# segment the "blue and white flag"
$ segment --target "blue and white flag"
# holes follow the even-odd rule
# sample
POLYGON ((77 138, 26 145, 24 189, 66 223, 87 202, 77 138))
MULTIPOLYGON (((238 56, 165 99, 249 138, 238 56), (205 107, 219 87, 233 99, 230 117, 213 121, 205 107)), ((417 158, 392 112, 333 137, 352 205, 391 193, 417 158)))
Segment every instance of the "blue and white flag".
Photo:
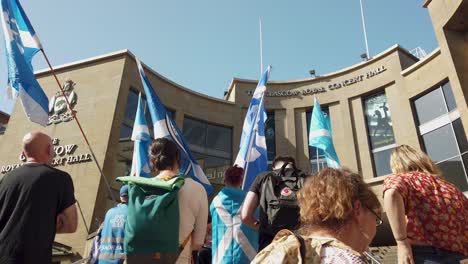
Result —
POLYGON ((244 122, 240 143, 240 148, 235 163, 236 164, 245 169, 244 182, 242 188, 244 190, 248 190, 258 174, 267 170, 268 166, 267 149, 265 135, 265 122, 267 118, 263 99, 270 72, 271 67, 269 66, 263 75, 256 88, 250 103, 244 122))
POLYGON ((315 147, 323 150, 324 151, 327 164, 328 167, 335 168, 340 168, 341 166, 333 144, 331 132, 326 120, 323 114, 319 102, 315 97, 313 111, 311 117, 309 137, 309 146, 315 147))
POLYGON ((30 121, 40 124, 44 126, 48 123, 48 99, 46 95, 35 78, 31 62, 34 55, 43 48, 32 26, 18 0, 1 0, 2 6, 1 20, 4 34, 8 72, 8 88, 11 95, 20 97, 24 110, 30 121))
POLYGON ((149 146, 151 142, 151 138, 143 109, 141 94, 139 96, 137 110, 131 139, 134 141, 134 149, 132 162, 131 173, 130 175, 132 176, 151 177, 151 171, 149 165, 149 156, 148 152, 149 146))
POLYGON ((135 58, 137 63, 140 75, 146 96, 148 108, 149 109, 154 129, 154 139, 165 137, 174 141, 177 145, 181 154, 180 172, 191 177, 196 181, 202 184, 209 195, 213 192, 213 188, 210 183, 205 174, 196 160, 193 156, 181 133, 175 123, 162 104, 159 98, 156 94, 147 78, 142 66, 138 58, 135 58))
POLYGON ((212 264, 250 263, 257 254, 258 246, 258 232, 242 223, 241 218, 241 208, 246 195, 246 192, 236 188, 224 187, 213 200, 210 206, 210 213, 212 217, 212 264))

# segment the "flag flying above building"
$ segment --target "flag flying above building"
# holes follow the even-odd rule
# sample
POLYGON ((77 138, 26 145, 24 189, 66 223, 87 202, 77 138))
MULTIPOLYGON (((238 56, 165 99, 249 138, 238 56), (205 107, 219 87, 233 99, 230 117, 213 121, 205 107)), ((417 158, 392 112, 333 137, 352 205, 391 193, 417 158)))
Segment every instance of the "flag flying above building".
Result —
POLYGON ((25 113, 31 121, 45 126, 48 121, 48 98, 35 78, 31 62, 34 55, 43 48, 32 26, 18 0, 1 0, 2 10, 1 15, 1 19, 5 42, 8 73, 8 89, 11 96, 20 97, 25 113))
POLYGON ((240 148, 235 163, 239 166, 243 168, 245 172, 243 186, 242 185, 243 190, 248 190, 258 174, 267 170, 268 166, 267 150, 265 136, 265 122, 267 117, 264 105, 264 95, 270 73, 271 67, 269 66, 262 76, 256 88, 250 103, 244 122, 240 143, 240 148))
POLYGON ((323 150, 325 153, 326 162, 328 167, 335 168, 340 168, 341 166, 333 144, 331 132, 329 127, 323 114, 319 102, 315 97, 313 111, 311 117, 309 137, 309 145, 323 150))
POLYGON ((143 109, 142 99, 140 93, 138 100, 138 105, 131 139, 134 141, 134 150, 133 154, 131 172, 131 176, 151 177, 151 171, 149 165, 149 157, 148 152, 149 146, 151 142, 151 138, 143 109))
POLYGON ((180 172, 191 177, 203 185, 208 194, 212 194, 213 189, 205 174, 198 163, 194 158, 187 144, 184 139, 182 134, 177 127, 175 123, 162 104, 159 98, 156 94, 151 85, 138 58, 135 58, 137 63, 140 75, 146 96, 146 98, 154 129, 154 138, 166 137, 174 141, 177 145, 181 154, 180 172))

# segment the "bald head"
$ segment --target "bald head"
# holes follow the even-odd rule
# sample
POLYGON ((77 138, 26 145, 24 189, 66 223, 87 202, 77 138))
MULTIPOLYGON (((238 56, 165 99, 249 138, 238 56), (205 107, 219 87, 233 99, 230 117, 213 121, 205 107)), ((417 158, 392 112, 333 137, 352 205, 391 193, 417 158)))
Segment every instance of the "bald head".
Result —
POLYGON ((25 135, 23 139, 23 150, 24 154, 30 162, 49 163, 53 160, 53 147, 51 139, 49 136, 41 132, 35 131, 36 132, 31 132, 25 135))

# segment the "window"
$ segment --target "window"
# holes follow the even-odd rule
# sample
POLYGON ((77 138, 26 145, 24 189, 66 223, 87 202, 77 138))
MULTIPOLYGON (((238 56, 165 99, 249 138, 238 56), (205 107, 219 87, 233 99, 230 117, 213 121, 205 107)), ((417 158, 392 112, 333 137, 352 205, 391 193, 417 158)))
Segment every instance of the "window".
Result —
POLYGON ((267 118, 265 122, 265 137, 267 149, 267 153, 269 169, 271 168, 272 161, 273 161, 276 155, 276 142, 275 117, 275 113, 273 112, 267 112, 267 118))
POLYGON ((132 89, 130 89, 128 94, 124 117, 121 128, 120 133, 120 139, 127 139, 131 138, 134 120, 135 119, 138 102, 138 96, 137 92, 132 89))
POLYGON ((377 176, 383 176, 391 173, 390 165, 389 163, 392 150, 396 145, 394 135, 389 107, 387 105, 387 99, 385 93, 378 93, 380 94, 373 95, 364 99, 364 108, 367 126, 367 130, 370 143, 375 174, 377 176))
POLYGON ((187 117, 184 118, 183 133, 184 137, 187 142, 188 143, 193 154, 204 171, 207 177, 217 190, 222 187, 224 173, 227 168, 232 165, 232 128, 222 126, 208 123, 203 121, 187 117))
MULTIPOLYGON (((128 94, 124 117, 121 128, 120 133, 120 140, 129 140, 131 137, 134 123, 137 109, 138 105, 138 99, 139 95, 137 91, 133 89, 130 89, 128 94)), ((151 136, 153 136, 153 128, 150 113, 147 106, 146 99, 143 94, 143 98, 142 98, 144 113, 145 111, 145 116, 151 136)), ((173 114, 174 116, 174 111, 166 108, 166 110, 172 118, 173 114)))
POLYGON ((414 100, 414 105, 421 141, 426 152, 438 165, 446 179, 454 184, 463 191, 467 191, 468 187, 467 172, 466 168, 468 164, 468 144, 466 136, 455 101, 449 82, 446 82, 430 92, 414 100))
MULTIPOLYGON (((311 166, 311 173, 315 173, 322 169, 326 168, 327 166, 325 155, 324 151, 315 147, 308 146, 309 154, 309 159, 311 166)), ((326 107, 322 106, 321 109, 327 123, 329 131, 332 132, 331 127, 329 110, 328 107, 326 107)), ((312 109, 310 109, 310 110, 306 112, 307 132, 307 136, 309 135, 310 131, 311 118, 312 114, 312 109)), ((307 145, 308 143, 308 137, 307 139, 307 145)))

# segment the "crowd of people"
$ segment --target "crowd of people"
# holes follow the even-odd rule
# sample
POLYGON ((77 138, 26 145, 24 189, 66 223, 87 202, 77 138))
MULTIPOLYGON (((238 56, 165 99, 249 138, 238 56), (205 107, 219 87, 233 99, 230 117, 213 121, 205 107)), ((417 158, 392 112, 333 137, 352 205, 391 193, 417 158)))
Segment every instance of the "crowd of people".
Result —
MULTIPOLYGON (((285 263, 368 263, 369 249, 385 212, 397 246, 397 263, 459 263, 468 258, 468 199, 457 187, 445 180, 437 166, 426 154, 407 145, 401 145, 394 149, 390 159, 392 174, 385 178, 382 193, 376 195, 360 175, 347 169, 326 168, 313 175, 307 175, 297 168, 294 158, 286 156, 277 157, 272 164, 272 170, 259 174, 247 193, 242 188, 244 169, 235 165, 226 170, 224 177, 225 187, 209 202, 203 185, 179 173, 180 154, 176 144, 164 137, 153 141, 149 149, 153 178, 125 177, 117 179, 124 183, 120 191, 121 203, 108 211, 96 238, 88 263, 285 263), (383 208, 380 203, 377 195, 383 195, 383 208)), ((51 263, 52 245, 56 233, 71 233, 77 230, 77 218, 73 182, 70 175, 50 166, 54 153, 50 137, 40 132, 27 133, 23 140, 23 153, 27 158, 27 163, 0 178, 0 263, 51 263)))

